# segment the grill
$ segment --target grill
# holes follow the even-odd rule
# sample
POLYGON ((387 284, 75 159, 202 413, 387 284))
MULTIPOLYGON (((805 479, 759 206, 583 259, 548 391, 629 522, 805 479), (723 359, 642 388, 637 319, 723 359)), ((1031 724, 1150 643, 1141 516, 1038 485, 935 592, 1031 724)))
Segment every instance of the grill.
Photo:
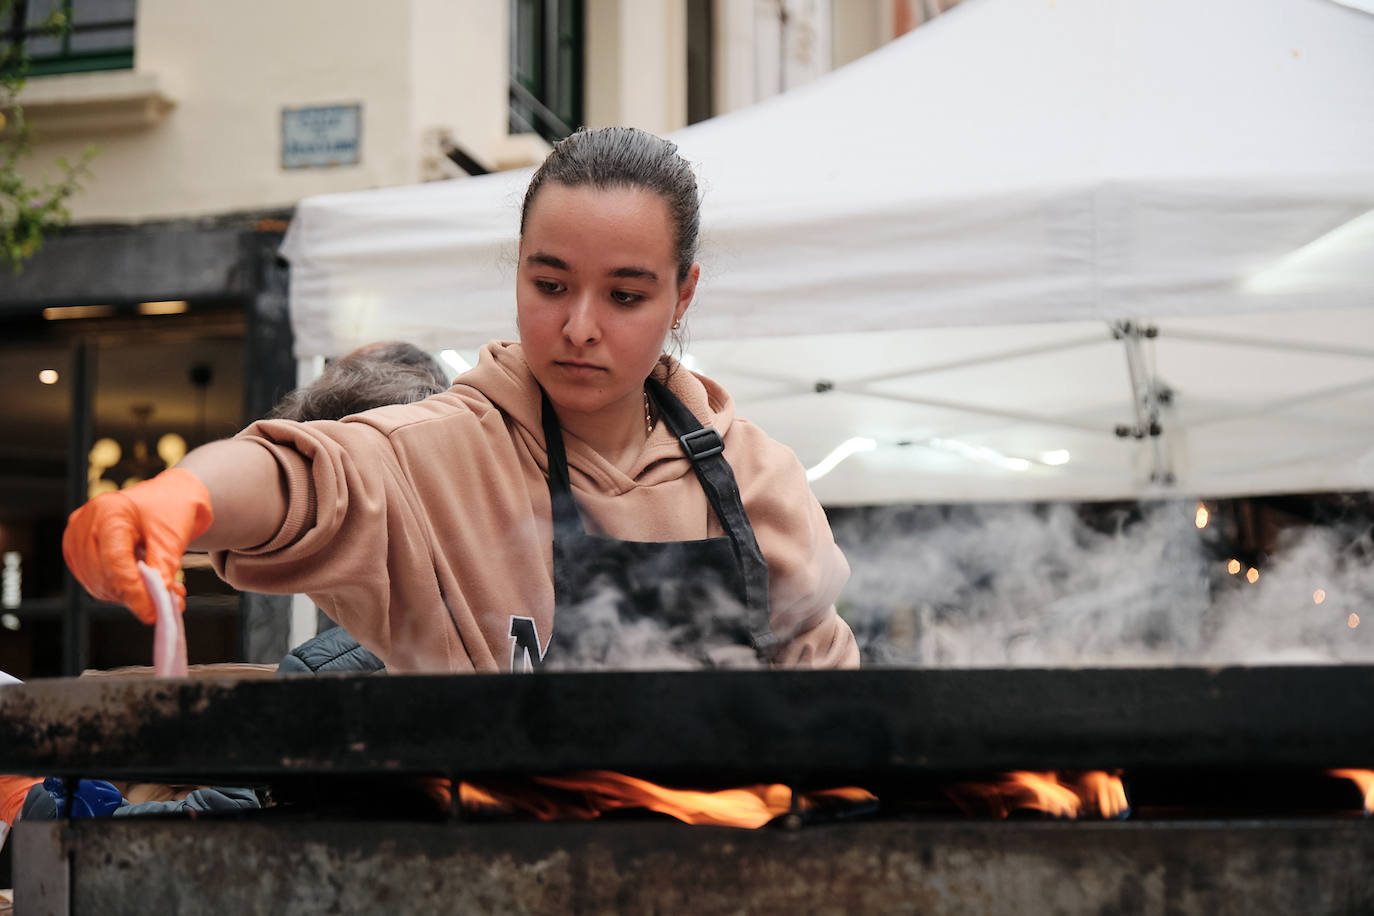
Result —
POLYGON ((154 682, 93 680, 32 683, 0 690, 0 770, 62 776, 271 786, 291 804, 230 818, 84 820, 20 824, 14 837, 18 902, 44 900, 58 912, 369 911, 387 907, 529 912, 847 910, 942 912, 1039 909, 1104 912, 1364 911, 1374 908, 1374 829, 1352 784, 1325 775, 1329 769, 1369 767, 1374 759, 1374 667, 1337 667, 622 673, 154 682), (461 810, 408 809, 387 791, 423 775, 480 781, 594 769, 625 772, 671 785, 710 788, 755 782, 781 782, 797 791, 855 784, 879 795, 879 810, 809 820, 795 812, 758 831, 697 827, 624 814, 588 824, 474 819, 461 810), (969 819, 947 789, 1006 770, 1121 770, 1135 809, 1127 820, 1063 822, 1022 814, 1007 820, 969 819))

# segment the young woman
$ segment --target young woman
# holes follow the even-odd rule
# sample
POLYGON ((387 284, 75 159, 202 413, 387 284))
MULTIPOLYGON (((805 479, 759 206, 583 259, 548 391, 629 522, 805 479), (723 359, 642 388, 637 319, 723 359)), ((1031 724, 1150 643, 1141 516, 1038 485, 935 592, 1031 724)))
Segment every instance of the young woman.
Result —
POLYGON ((661 632, 699 661, 730 664, 743 651, 773 666, 857 666, 858 647, 833 605, 849 571, 794 454, 736 415, 728 393, 663 353, 664 342, 683 320, 696 289, 699 206, 694 174, 672 144, 636 129, 582 131, 559 143, 532 179, 522 207, 516 297, 520 343, 493 342, 447 392, 410 405, 379 408, 338 422, 260 421, 235 438, 196 449, 177 467, 133 489, 99 497, 72 514, 63 549, 73 572, 97 598, 125 603, 145 621, 154 617, 134 564, 138 552, 171 583, 185 549, 210 550, 219 574, 236 587, 263 592, 304 592, 395 672, 521 670, 588 663, 644 667, 681 662, 645 654, 645 633, 661 632))

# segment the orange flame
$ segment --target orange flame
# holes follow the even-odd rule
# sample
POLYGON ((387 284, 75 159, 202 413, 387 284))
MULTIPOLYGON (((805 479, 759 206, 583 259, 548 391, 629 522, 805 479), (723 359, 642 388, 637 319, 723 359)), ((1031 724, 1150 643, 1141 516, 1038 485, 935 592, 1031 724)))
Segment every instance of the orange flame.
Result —
POLYGON ((1054 773, 1039 773, 1024 771, 1008 773, 1002 788, 1013 807, 1031 808, 1043 811, 1056 817, 1078 817, 1082 802, 1073 790, 1057 781, 1054 773))
POLYGON ((536 783, 586 794, 590 805, 600 811, 637 807, 663 813, 689 824, 712 824, 756 828, 789 811, 791 806, 791 791, 785 786, 760 784, 713 792, 671 789, 640 779, 609 771, 589 771, 560 777, 535 777, 536 783))
POLYGON ((1358 769, 1335 769, 1328 772, 1333 776, 1353 780, 1363 796, 1364 809, 1367 814, 1374 814, 1374 771, 1358 769))
MULTIPOLYGON (((465 811, 483 814, 525 812, 542 820, 595 818, 606 812, 629 808, 642 808, 668 815, 686 823, 758 828, 793 809, 792 789, 782 784, 756 784, 718 791, 672 789, 641 779, 609 771, 588 771, 561 776, 535 776, 531 781, 540 787, 558 790, 558 796, 523 787, 480 786, 466 782, 459 783, 459 801, 465 811)), ((796 801, 802 812, 839 802, 853 804, 876 801, 876 797, 864 790, 850 787, 802 794, 796 801)))
POLYGON ((810 810, 823 804, 832 802, 855 805, 877 802, 876 796, 866 790, 855 787, 843 787, 825 790, 820 790, 804 793, 799 800, 803 811, 810 810))
POLYGON ((1012 771, 987 781, 959 783, 948 788, 952 798, 968 813, 1007 818, 1013 811, 1022 809, 1037 810, 1058 818, 1076 818, 1084 813, 1109 818, 1119 817, 1128 811, 1129 805, 1119 775, 1098 771, 1089 771, 1062 779, 1054 772, 1012 771))
POLYGON ((1074 789, 1080 800, 1087 809, 1095 811, 1105 818, 1117 818, 1126 814, 1130 808, 1120 776, 1102 771, 1089 771, 1079 775, 1074 789))

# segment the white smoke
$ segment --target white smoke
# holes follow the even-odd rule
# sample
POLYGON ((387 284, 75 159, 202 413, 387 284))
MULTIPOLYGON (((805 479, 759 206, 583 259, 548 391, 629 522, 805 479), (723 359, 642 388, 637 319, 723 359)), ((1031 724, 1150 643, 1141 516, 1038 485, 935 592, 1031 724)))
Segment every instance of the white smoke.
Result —
POLYGON ((656 590, 655 599, 676 610, 656 616, 630 610, 635 601, 627 602, 621 589, 603 580, 587 599, 558 612, 554 641, 544 663, 547 670, 589 671, 604 670, 688 670, 700 668, 756 668, 762 665, 755 651, 745 642, 750 614, 732 595, 714 583, 693 582, 689 594, 671 580, 656 590))
POLYGON ((1238 661, 1269 663, 1296 662, 1374 662, 1374 557, 1368 529, 1361 533, 1338 527, 1334 529, 1310 529, 1286 538, 1253 585, 1237 575, 1218 589, 1208 615, 1206 648, 1201 660, 1210 663, 1238 661))
MULTIPOLYGON (((1369 520, 1289 529, 1279 536, 1249 582, 1246 563, 1231 574, 1220 523, 1198 530, 1194 502, 1173 501, 1082 512, 1072 504, 925 506, 835 512, 834 532, 853 569, 839 606, 858 637, 866 666, 969 667, 1077 667, 1374 662, 1374 543, 1369 520)), ((669 605, 702 609, 673 623, 628 612, 620 590, 604 582, 591 598, 560 614, 562 644, 546 659, 551 670, 685 670, 703 667, 748 668, 760 664, 751 649, 737 641, 749 616, 728 593, 713 586, 706 597, 659 589, 658 598, 669 605)))
POLYGON ((1167 502, 1119 510, 1108 525, 1090 525, 1069 505, 918 507, 840 514, 834 531, 854 571, 840 604, 860 641, 866 664, 935 667, 1096 666, 1374 661, 1374 567, 1367 528, 1308 528, 1282 539, 1254 582, 1227 572, 1215 549, 1216 533, 1194 526, 1194 502, 1167 502), (1356 616, 1368 608, 1370 620, 1361 626, 1356 616))

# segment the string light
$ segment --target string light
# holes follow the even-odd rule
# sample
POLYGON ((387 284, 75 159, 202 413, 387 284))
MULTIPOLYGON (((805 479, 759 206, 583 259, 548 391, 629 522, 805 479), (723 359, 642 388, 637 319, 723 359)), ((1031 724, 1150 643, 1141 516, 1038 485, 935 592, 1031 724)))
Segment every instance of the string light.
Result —
POLYGON ((1228 560, 1226 568, 1228 573, 1232 575, 1236 575, 1240 573, 1242 566, 1242 564, 1235 558, 1228 560))
POLYGON ((1322 589, 1319 588, 1314 591, 1313 596, 1314 604, 1319 605, 1325 601, 1326 597, 1326 592, 1322 589))
POLYGON ((1254 567, 1250 567, 1246 573, 1246 578, 1249 583, 1253 584, 1257 582, 1260 576, 1260 573, 1258 569, 1254 567))
POLYGON ((1204 503, 1199 500, 1195 514, 1195 525, 1197 529, 1201 530, 1207 527, 1209 520, 1209 513, 1204 503))
POLYGON ((59 381, 59 373, 53 369, 43 369, 38 374, 38 378, 41 383, 47 385, 53 385, 59 381))
POLYGON ((1348 627, 1352 629, 1357 628, 1361 622, 1358 614, 1352 612, 1348 617, 1347 622, 1348 627))

